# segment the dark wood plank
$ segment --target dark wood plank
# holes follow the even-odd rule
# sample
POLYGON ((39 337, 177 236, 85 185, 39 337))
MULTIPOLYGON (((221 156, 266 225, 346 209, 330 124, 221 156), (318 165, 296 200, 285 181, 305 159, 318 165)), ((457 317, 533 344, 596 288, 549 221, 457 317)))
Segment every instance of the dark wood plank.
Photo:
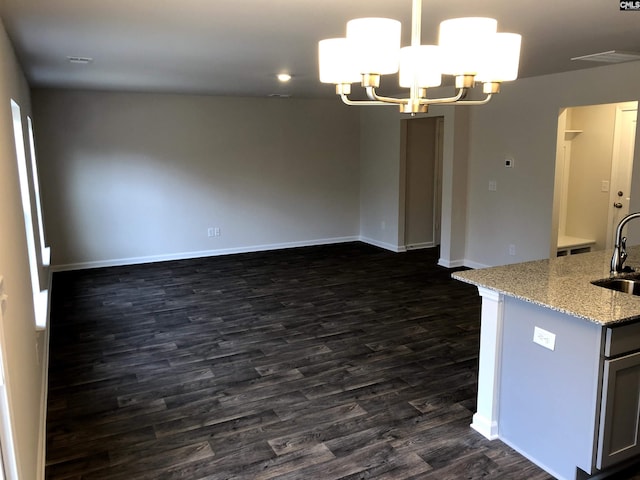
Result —
POLYGON ((271 479, 473 479, 477 478, 546 480, 552 478, 499 441, 489 442, 468 427, 475 407, 480 301, 474 288, 450 279, 451 271, 437 266, 437 248, 397 254, 359 243, 343 244, 54 274, 53 287, 47 454, 47 479, 271 479))

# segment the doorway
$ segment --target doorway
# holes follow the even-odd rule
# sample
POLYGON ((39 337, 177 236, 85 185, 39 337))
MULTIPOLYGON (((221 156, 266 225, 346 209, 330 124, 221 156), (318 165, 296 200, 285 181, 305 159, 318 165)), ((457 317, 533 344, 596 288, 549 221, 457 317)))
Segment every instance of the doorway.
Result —
POLYGON ((442 198, 442 174, 444 117, 421 117, 402 121, 405 154, 404 155, 404 244, 406 249, 430 248, 440 245, 441 212, 442 198))
POLYGON ((615 225, 628 211, 632 173, 637 112, 637 102, 620 103, 562 108, 559 114, 556 159, 556 169, 551 256, 559 256, 610 248, 615 225))

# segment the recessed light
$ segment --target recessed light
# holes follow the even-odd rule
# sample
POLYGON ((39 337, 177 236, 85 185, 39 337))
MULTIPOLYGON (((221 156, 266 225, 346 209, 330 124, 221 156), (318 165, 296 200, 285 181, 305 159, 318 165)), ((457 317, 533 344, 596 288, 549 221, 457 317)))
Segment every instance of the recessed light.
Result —
POLYGON ((281 82, 286 82, 290 81, 292 77, 290 74, 286 73, 281 73, 277 75, 277 79, 281 82))
POLYGON ((77 64, 88 64, 92 62, 93 62, 93 58, 89 57, 73 56, 67 56, 67 58, 70 63, 77 64))

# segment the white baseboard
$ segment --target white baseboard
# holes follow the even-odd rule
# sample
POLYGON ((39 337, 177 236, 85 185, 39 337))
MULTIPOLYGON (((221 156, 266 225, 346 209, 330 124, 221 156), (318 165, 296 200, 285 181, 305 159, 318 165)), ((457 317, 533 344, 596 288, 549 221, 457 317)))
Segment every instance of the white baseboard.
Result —
MULTIPOLYGON (((425 248, 432 248, 436 245, 432 242, 400 246, 361 236, 350 236, 348 237, 339 237, 273 244, 265 244, 221 249, 149 256, 122 258, 107 260, 84 262, 69 264, 52 265, 49 269, 53 272, 131 265, 166 261, 187 259, 253 252, 333 244, 359 241, 396 253, 401 253, 410 250, 425 248)), ((441 258, 438 264, 449 268, 464 266, 464 261, 456 261, 445 264, 441 258)))
POLYGON ((394 245, 389 243, 383 242, 366 237, 360 236, 359 240, 365 243, 397 253, 401 253, 406 251, 406 247, 402 246, 394 245))
POLYGON ((406 245, 406 250, 414 250, 421 249, 432 248, 436 246, 434 242, 421 242, 423 243, 410 244, 406 245))
POLYGON ((472 418, 471 428, 472 428, 479 433, 489 440, 494 440, 499 438, 498 431, 498 427, 496 421, 493 422, 477 413, 475 413, 472 418))
POLYGON ((273 244, 266 244, 211 250, 151 256, 123 258, 110 260, 77 263, 71 264, 54 265, 50 268, 55 272, 61 271, 131 265, 158 262, 216 256, 263 251, 312 246, 333 244, 351 242, 361 240, 356 236, 351 237, 339 237, 273 244))
POLYGON ((449 260, 442 258, 441 257, 438 261, 438 265, 447 268, 456 268, 465 266, 465 264, 464 260, 449 260))
POLYGON ((474 269, 490 268, 490 265, 487 265, 476 262, 466 259, 465 259, 462 266, 468 267, 474 269))

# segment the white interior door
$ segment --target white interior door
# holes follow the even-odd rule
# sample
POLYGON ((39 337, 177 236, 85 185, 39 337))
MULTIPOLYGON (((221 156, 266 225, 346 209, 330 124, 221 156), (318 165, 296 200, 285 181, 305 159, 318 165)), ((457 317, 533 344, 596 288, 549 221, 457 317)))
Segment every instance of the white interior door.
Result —
POLYGON ((607 236, 607 249, 613 248, 613 237, 616 228, 621 219, 629 213, 630 196, 637 120, 637 101, 618 107, 616 111, 612 168, 610 187, 610 209, 607 236))

